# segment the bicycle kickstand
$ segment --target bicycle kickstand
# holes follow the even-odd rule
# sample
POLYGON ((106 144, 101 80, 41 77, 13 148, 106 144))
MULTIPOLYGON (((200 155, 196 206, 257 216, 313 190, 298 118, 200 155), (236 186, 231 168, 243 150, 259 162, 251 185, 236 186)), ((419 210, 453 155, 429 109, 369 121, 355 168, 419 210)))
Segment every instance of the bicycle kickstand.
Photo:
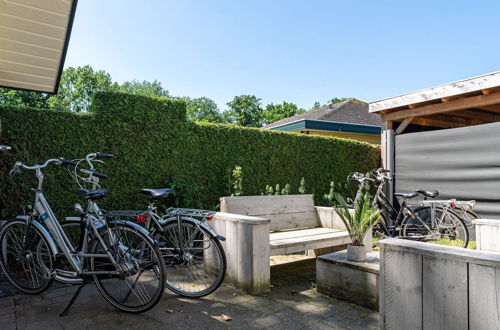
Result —
POLYGON ((82 283, 81 283, 71 299, 66 307, 63 311, 63 312, 58 315, 59 317, 63 317, 68 315, 69 310, 79 295, 82 289, 88 282, 85 278, 82 283))

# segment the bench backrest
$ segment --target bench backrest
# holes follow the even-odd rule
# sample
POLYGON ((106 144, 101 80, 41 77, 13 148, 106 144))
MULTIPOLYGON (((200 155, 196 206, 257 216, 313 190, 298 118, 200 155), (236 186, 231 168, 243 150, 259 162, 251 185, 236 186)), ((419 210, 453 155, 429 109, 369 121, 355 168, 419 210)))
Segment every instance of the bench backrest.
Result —
POLYGON ((267 196, 247 196, 225 197, 221 197, 221 212, 255 216, 269 219, 271 221, 270 226, 271 231, 292 229, 297 228, 317 227, 319 224, 316 211, 314 206, 313 195, 308 194, 306 195, 289 195, 267 196))

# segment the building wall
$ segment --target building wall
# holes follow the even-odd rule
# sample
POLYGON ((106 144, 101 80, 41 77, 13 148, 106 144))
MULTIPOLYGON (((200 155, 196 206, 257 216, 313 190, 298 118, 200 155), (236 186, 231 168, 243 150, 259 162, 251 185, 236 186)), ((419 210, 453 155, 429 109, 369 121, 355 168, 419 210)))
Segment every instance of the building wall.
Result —
POLYGON ((378 133, 377 135, 371 134, 354 133, 340 132, 329 131, 313 130, 304 130, 300 131, 295 131, 298 133, 302 133, 318 135, 345 138, 366 142, 373 144, 381 144, 381 137, 378 133))

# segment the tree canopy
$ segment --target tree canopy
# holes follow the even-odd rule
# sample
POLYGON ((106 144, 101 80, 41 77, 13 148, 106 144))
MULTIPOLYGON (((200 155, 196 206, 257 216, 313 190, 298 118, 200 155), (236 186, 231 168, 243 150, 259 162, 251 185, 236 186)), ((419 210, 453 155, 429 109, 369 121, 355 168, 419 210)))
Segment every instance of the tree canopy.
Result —
MULTIPOLYGON (((97 92, 112 91, 145 96, 175 98, 162 85, 159 81, 134 80, 126 81, 121 84, 113 81, 111 75, 103 70, 97 70, 89 65, 79 67, 69 67, 64 70, 61 77, 58 93, 54 95, 43 93, 0 88, 0 104, 5 104, 79 113, 88 111, 94 96, 97 92)), ((261 127, 276 121, 302 113, 306 111, 295 104, 285 101, 278 104, 269 103, 264 107, 261 99, 254 95, 240 95, 234 97, 227 105, 226 111, 220 111, 216 103, 208 97, 200 97, 196 98, 182 97, 187 103, 187 116, 189 120, 219 123, 226 123, 252 127, 261 127)), ((327 103, 337 103, 347 100, 347 98, 332 98, 327 103)), ((315 102, 311 110, 321 107, 321 102, 315 102)))
POLYGON ((233 123, 241 126, 254 127, 261 127, 264 121, 263 118, 263 110, 260 97, 259 99, 254 95, 242 95, 238 96, 235 96, 233 100, 227 103, 228 109, 223 114, 226 123, 233 123))
POLYGON ((284 101, 282 104, 276 104, 276 105, 272 103, 267 105, 264 111, 263 116, 263 123, 267 125, 276 121, 293 116, 306 112, 306 110, 298 108, 295 104, 284 101))
POLYGON ((194 121, 203 121, 217 123, 224 123, 224 119, 218 108, 217 104, 212 100, 206 97, 199 97, 201 98, 189 99, 187 101, 187 105, 186 110, 188 119, 194 121))

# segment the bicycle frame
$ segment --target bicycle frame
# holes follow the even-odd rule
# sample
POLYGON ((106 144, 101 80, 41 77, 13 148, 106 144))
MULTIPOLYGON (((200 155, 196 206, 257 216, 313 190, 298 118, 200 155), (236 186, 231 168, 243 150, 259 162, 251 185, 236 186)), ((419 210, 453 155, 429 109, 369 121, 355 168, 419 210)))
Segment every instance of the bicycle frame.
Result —
MULTIPOLYGON (((94 275, 102 274, 117 275, 120 273, 118 264, 115 259, 111 254, 108 247, 99 233, 97 224, 99 220, 91 214, 98 214, 100 210, 96 203, 88 200, 87 207, 84 218, 85 222, 84 239, 80 251, 75 251, 75 249, 56 217, 43 193, 43 181, 44 177, 41 171, 41 167, 35 168, 38 181, 38 186, 36 190, 34 212, 25 218, 26 222, 25 232, 23 236, 23 244, 26 244, 29 239, 28 235, 30 226, 33 225, 44 228, 43 231, 55 255, 63 254, 70 264, 75 273, 57 269, 55 274, 56 278, 63 281, 68 280, 65 276, 94 275), (96 272, 86 271, 82 268, 87 257, 98 258, 108 258, 115 267, 116 271, 103 272, 103 271, 96 272), (98 239, 107 254, 92 254, 84 253, 88 248, 88 241, 89 229, 91 230, 94 237, 98 239), (40 219, 41 221, 34 220, 36 218, 40 219)), ((107 230, 111 240, 114 238, 110 230, 107 230)))

